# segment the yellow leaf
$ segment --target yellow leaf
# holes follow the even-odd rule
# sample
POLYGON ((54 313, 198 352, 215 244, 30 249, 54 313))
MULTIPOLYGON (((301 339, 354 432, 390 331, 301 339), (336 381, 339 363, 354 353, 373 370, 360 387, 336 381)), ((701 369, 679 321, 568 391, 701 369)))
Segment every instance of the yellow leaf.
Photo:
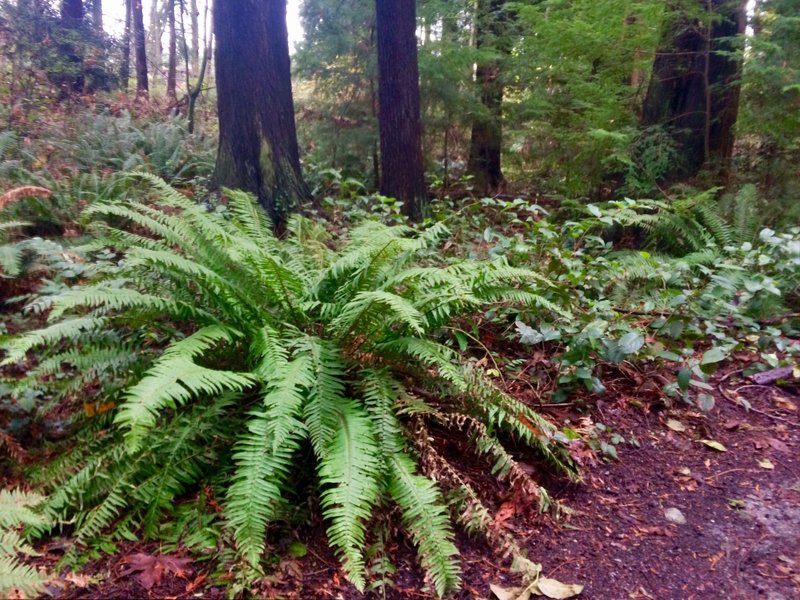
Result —
POLYGON ((759 459, 758 463, 761 468, 768 470, 774 470, 775 466, 770 460, 769 458, 764 458, 760 460, 759 459))
POLYGON ((706 439, 700 439, 699 442, 717 451, 722 452, 726 452, 727 448, 721 443, 717 441, 706 439))
POLYGON ((557 580, 544 577, 540 577, 537 582, 537 586, 540 594, 552 599, 560 600, 570 598, 579 595, 582 591, 584 586, 577 584, 565 584, 557 580))

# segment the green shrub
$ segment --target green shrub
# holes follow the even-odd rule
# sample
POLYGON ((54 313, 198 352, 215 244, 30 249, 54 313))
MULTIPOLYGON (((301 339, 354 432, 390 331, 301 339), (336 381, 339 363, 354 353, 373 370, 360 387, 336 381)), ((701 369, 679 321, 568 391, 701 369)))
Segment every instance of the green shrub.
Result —
POLYGON ((575 477, 574 468, 552 425, 528 407, 494 387, 478 368, 470 367, 439 338, 444 326, 455 316, 502 303, 558 309, 536 292, 549 284, 531 271, 509 267, 504 260, 489 262, 460 261, 445 267, 413 266, 415 259, 436 246, 449 232, 440 224, 418 234, 407 228, 368 223, 350 232, 339 250, 331 250, 324 230, 310 221, 294 218, 286 240, 276 240, 264 214, 245 193, 228 192, 228 204, 209 212, 154 177, 143 175, 160 193, 153 202, 96 203, 86 211, 104 237, 86 250, 114 248, 120 259, 106 264, 103 277, 30 304, 32 310, 49 309, 49 325, 8 342, 4 364, 20 362, 32 348, 46 355, 30 378, 46 381, 66 366, 76 388, 105 380, 98 402, 118 401, 113 417, 116 433, 94 438, 75 472, 57 479, 46 508, 57 518, 75 518, 77 543, 85 543, 114 523, 124 532, 140 522, 146 534, 152 536, 177 499, 209 481, 225 496, 224 515, 240 555, 256 570, 264 551, 267 525, 283 516, 286 502, 301 502, 309 472, 328 527, 328 539, 341 559, 347 576, 361 590, 365 585, 365 551, 374 510, 395 504, 437 594, 458 587, 459 571, 447 507, 436 482, 456 494, 457 515, 466 526, 489 530, 491 520, 475 492, 429 442, 429 424, 467 432, 477 453, 491 459, 494 473, 546 501, 547 496, 516 463, 501 442, 508 437, 536 449, 553 464, 575 477))
POLYGON ((33 596, 42 592, 47 577, 32 567, 18 561, 18 554, 36 556, 34 549, 25 543, 18 530, 22 526, 42 526, 45 518, 31 510, 44 499, 38 495, 15 490, 0 490, 0 596, 11 597, 12 590, 20 590, 25 594, 33 596))

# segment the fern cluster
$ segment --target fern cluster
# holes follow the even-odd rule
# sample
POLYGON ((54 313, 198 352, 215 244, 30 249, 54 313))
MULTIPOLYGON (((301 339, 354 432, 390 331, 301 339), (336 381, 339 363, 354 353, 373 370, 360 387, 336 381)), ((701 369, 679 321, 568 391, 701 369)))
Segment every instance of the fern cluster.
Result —
MULTIPOLYGON (((98 202, 86 209, 100 238, 84 251, 114 251, 119 260, 108 262, 101 277, 31 304, 35 310, 50 309, 48 326, 19 336, 6 345, 5 365, 23 360, 32 349, 46 356, 31 376, 46 384, 59 367, 73 378, 76 390, 98 379, 112 382, 100 400, 118 405, 95 419, 113 419, 114 433, 93 439, 76 469, 57 478, 45 508, 57 519, 75 519, 77 542, 86 542, 113 526, 126 531, 140 525, 152 536, 176 499, 210 482, 224 495, 223 514, 240 556, 257 572, 264 552, 268 525, 284 516, 286 505, 304 492, 310 471, 330 539, 349 579, 361 590, 365 587, 365 553, 375 512, 393 507, 417 548, 420 561, 438 595, 459 586, 459 570, 448 508, 441 489, 473 493, 441 466, 449 464, 418 431, 433 424, 465 432, 478 455, 489 458, 496 474, 546 500, 546 494, 517 464, 501 441, 509 437, 538 450, 545 459, 575 477, 574 468, 551 423, 495 386, 476 368, 469 368, 441 335, 451 318, 505 302, 558 311, 539 291, 550 284, 529 270, 510 267, 505 261, 452 263, 444 267, 417 266, 416 257, 436 247, 449 233, 440 224, 418 234, 408 228, 366 223, 334 245, 320 225, 295 217, 285 239, 277 240, 264 213, 246 194, 229 191, 227 204, 213 211, 192 202, 155 177, 140 174, 157 192, 150 201, 98 202)), ((456 515, 466 524, 473 520, 478 498, 456 515)))

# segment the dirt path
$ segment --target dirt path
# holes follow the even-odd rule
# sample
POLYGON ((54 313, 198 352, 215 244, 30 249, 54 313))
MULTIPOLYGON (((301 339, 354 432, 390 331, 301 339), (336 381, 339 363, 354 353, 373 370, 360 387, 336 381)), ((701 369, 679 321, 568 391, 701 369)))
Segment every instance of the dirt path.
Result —
MULTIPOLYGON (((566 526, 536 535, 530 553, 546 562, 546 574, 585 584, 583 598, 602 599, 642 598, 669 599, 750 599, 787 600, 800 597, 800 426, 800 398, 790 390, 752 387, 740 390, 756 409, 777 418, 746 412, 718 393, 715 407, 708 415, 695 410, 679 409, 649 416, 630 410, 624 398, 611 406, 600 404, 605 424, 629 439, 632 433, 641 447, 626 444, 618 450, 621 461, 589 468, 586 485, 567 490, 561 496, 575 511, 566 526), (721 443, 727 451, 717 450, 697 440, 711 440, 721 443)), ((735 378, 724 383, 735 386, 735 378)))

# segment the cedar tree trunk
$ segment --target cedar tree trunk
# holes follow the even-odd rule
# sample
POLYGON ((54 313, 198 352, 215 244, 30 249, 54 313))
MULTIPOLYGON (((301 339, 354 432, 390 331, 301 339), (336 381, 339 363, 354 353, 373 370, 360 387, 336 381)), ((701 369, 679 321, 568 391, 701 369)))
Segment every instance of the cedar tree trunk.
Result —
MULTIPOLYGON (((496 58, 479 62, 476 69, 476 79, 480 87, 480 98, 485 112, 475 116, 472 126, 468 167, 468 172, 474 176, 476 186, 486 193, 498 191, 504 180, 501 167, 502 139, 502 112, 503 82, 501 78, 501 60, 496 58)), ((498 53, 506 54, 508 50, 504 38, 506 34, 507 16, 504 0, 478 0, 476 19, 476 48, 480 50, 488 48, 498 53)))
POLYGON ((147 98, 149 95, 149 90, 146 47, 146 35, 145 35, 142 0, 132 0, 132 15, 134 39, 137 87, 137 97, 147 98))
POLYGON ((268 213, 278 231, 283 229, 288 214, 311 197, 301 174, 292 93, 285 0, 217 0, 214 4, 214 26, 216 38, 215 60, 219 125, 219 144, 214 181, 216 185, 246 190, 254 194, 268 213))
POLYGON ((376 0, 376 19, 379 79, 378 86, 381 164, 380 193, 403 202, 403 211, 413 221, 421 220, 428 197, 424 174, 421 140, 420 98, 417 53, 415 0, 376 0))
POLYGON ((734 128, 737 120, 742 69, 740 36, 746 24, 745 0, 692 0, 693 11, 704 13, 702 19, 691 16, 685 8, 675 8, 655 58, 652 77, 644 100, 642 123, 645 127, 662 126, 674 143, 677 159, 675 166, 665 176, 665 183, 672 183, 696 175, 704 165, 713 167, 723 174, 727 171, 734 144, 734 128))

